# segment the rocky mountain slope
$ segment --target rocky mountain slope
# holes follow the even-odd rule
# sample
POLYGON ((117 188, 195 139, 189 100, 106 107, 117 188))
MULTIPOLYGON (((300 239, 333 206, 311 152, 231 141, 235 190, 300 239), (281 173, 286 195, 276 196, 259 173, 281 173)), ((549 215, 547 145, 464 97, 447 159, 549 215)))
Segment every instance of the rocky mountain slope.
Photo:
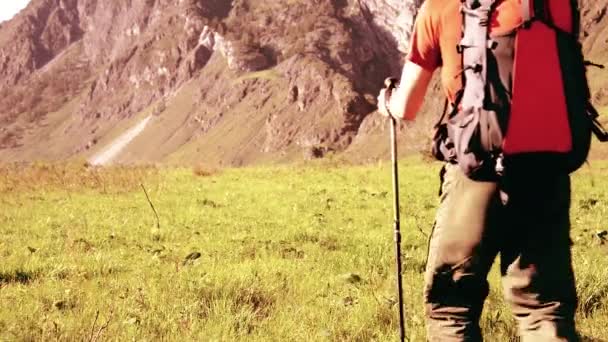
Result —
MULTIPOLYGON (((34 0, 12 20, 0 24, 0 161, 47 160, 84 158, 106 162, 161 162, 181 164, 236 165, 317 157, 332 151, 344 151, 355 159, 373 158, 384 154, 387 148, 382 120, 373 115, 376 94, 386 76, 398 73, 407 43, 416 1, 402 0, 187 0, 174 1, 158 0, 106 1, 92 0, 34 0)), ((599 63, 608 62, 606 2, 585 0, 583 4, 585 45, 592 60, 599 63)), ((420 120, 406 131, 403 145, 410 149, 425 149, 426 130, 434 116, 422 115, 420 120)), ((607 105, 607 72, 598 69, 592 76, 597 103, 607 105)), ((434 113, 442 100, 439 96, 430 96, 426 107, 434 113)))

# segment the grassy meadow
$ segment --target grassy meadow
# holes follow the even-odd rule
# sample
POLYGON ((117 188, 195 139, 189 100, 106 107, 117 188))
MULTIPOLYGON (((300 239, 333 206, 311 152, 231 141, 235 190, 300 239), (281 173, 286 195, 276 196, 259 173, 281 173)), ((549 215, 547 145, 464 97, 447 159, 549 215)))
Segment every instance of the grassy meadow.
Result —
MULTIPOLYGON (((392 229, 391 171, 388 162, 358 167, 324 161, 300 165, 217 170, 140 167, 95 169, 78 164, 42 164, 0 167, 0 341, 369 341, 397 341, 398 322, 395 299, 394 248, 392 229), (158 213, 158 222, 143 189, 158 213)), ((574 175, 572 214, 575 268, 580 299, 578 322, 581 333, 593 342, 608 337, 608 272, 606 243, 608 224, 608 162, 594 162, 574 175)), ((427 241, 437 203, 439 165, 412 158, 400 163, 403 242, 403 257, 407 331, 411 341, 424 341, 422 283, 427 241)), ((515 341, 515 326, 500 293, 500 277, 495 267, 491 275, 492 290, 485 307, 482 324, 487 341, 515 341)))

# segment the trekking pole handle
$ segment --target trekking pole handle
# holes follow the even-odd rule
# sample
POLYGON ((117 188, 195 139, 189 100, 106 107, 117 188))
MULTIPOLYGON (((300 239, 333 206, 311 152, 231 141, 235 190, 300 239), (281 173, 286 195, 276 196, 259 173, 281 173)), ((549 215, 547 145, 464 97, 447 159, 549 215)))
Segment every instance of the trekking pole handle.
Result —
POLYGON ((392 114, 390 110, 389 102, 392 95, 392 91, 397 88, 399 82, 397 78, 391 77, 387 77, 384 82, 384 86, 386 90, 386 95, 384 99, 385 103, 384 104, 387 112, 391 121, 392 126, 396 126, 396 119, 392 114))
POLYGON ((389 77, 385 79, 384 84, 385 88, 392 90, 393 89, 397 87, 398 83, 398 79, 393 77, 389 77))

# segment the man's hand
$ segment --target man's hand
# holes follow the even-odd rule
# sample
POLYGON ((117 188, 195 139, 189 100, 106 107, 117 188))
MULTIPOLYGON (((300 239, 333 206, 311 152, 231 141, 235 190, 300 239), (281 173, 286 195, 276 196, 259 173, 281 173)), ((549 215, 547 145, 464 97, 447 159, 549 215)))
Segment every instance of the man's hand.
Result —
POLYGON ((380 91, 378 98, 378 112, 385 116, 392 116, 400 120, 413 120, 421 106, 423 99, 432 76, 432 71, 426 70, 412 62, 408 61, 404 65, 399 83, 399 87, 393 87, 397 84, 395 79, 387 79, 385 82, 385 88, 380 91), (388 86, 392 84, 393 88, 388 86))
POLYGON ((391 108, 390 100, 394 89, 397 88, 398 80, 394 78, 387 78, 384 83, 384 88, 380 90, 377 100, 378 106, 378 112, 382 115, 388 117, 392 115, 394 116, 393 111, 391 108))
POLYGON ((382 88, 384 89, 381 89, 379 94, 377 98, 378 108, 378 112, 382 115, 388 117, 390 116, 388 107, 387 106, 390 100, 390 93, 391 91, 386 88, 382 88))

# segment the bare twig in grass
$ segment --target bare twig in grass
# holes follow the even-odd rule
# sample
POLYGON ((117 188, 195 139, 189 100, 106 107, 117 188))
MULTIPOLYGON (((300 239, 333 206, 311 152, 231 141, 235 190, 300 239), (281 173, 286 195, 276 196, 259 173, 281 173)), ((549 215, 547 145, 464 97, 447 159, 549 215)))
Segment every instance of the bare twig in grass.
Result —
POLYGON ((382 305, 380 301, 376 295, 376 294, 373 288, 370 288, 371 292, 372 295, 374 299, 378 305, 379 306, 381 306, 382 305))
POLYGON ((102 191, 103 194, 107 194, 106 184, 102 180, 98 173, 97 169, 94 168, 90 170, 90 173, 96 181, 99 187, 99 185, 101 185, 103 189, 102 191))
POLYGON ((100 313, 98 309, 96 312, 96 315, 92 326, 91 329, 90 335, 88 339, 89 342, 93 341, 94 331, 95 333, 95 327, 99 317, 99 315, 100 313))
POLYGON ((413 214, 413 215, 415 222, 416 227, 421 234, 427 239, 429 238, 429 235, 424 231, 419 223, 420 219, 420 218, 417 214, 413 214))
POLYGON ((428 234, 424 231, 420 225, 417 225, 418 230, 421 232, 424 237, 428 239, 429 238, 428 234))
POLYGON ((97 342, 103 333, 105 329, 106 330, 110 323, 113 317, 113 311, 110 312, 110 316, 108 319, 104 324, 100 326, 95 335, 91 341, 92 342, 97 342))
POLYGON ((589 160, 586 160, 585 163, 587 166, 589 170, 590 179, 591 187, 594 188, 596 183, 595 181, 594 172, 593 168, 589 160))
POLYGON ((147 191, 142 183, 140 183, 141 186, 144 192, 148 202, 155 215, 156 219, 156 226, 160 231, 160 222, 158 214, 149 196, 147 191))

